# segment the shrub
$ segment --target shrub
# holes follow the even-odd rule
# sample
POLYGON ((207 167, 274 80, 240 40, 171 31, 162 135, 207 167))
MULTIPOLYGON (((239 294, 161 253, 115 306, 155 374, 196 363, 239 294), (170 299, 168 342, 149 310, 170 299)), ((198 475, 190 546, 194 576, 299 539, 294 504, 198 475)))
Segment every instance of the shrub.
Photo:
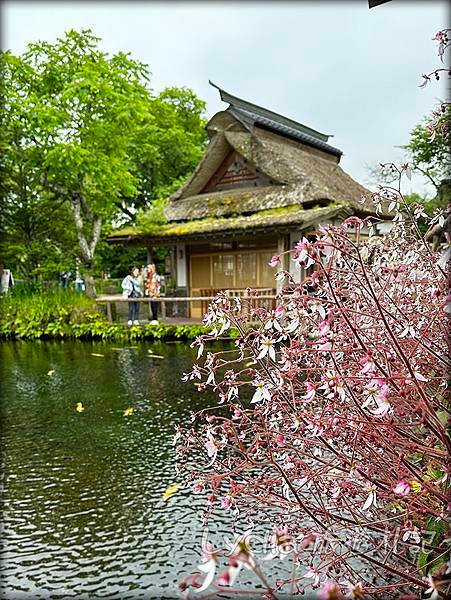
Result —
MULTIPOLYGON (((0 299, 0 338, 22 339, 57 338, 119 340, 192 340, 206 331, 202 325, 180 325, 164 324, 126 327, 122 324, 109 322, 94 301, 74 291, 60 289, 53 291, 32 290, 9 294, 0 299)), ((238 335, 237 331, 230 331, 229 336, 238 335)))
MULTIPOLYGON (((338 227, 325 227, 314 241, 303 240, 297 245, 291 258, 302 267, 316 266, 313 274, 297 287, 287 271, 278 274, 288 280, 290 292, 281 294, 275 311, 254 310, 251 316, 257 325, 250 325, 238 300, 220 293, 210 307, 204 323, 214 326, 212 334, 200 336, 195 343, 201 355, 208 340, 234 326, 240 333, 234 350, 207 354, 206 361, 184 376, 200 389, 211 388, 217 393, 218 404, 193 414, 194 426, 176 434, 180 462, 190 465, 189 456, 196 455, 196 467, 181 471, 194 492, 205 492, 207 516, 215 510, 229 510, 242 526, 264 525, 274 539, 269 557, 275 559, 290 554, 292 576, 269 583, 253 550, 250 529, 227 556, 229 561, 213 585, 223 592, 232 584, 242 566, 252 569, 261 580, 261 593, 274 598, 278 592, 298 594, 320 588, 325 598, 380 596, 385 598, 431 590, 444 598, 446 589, 439 582, 446 572, 445 521, 449 491, 448 469, 451 441, 446 429, 449 413, 447 397, 449 310, 443 261, 402 222, 386 238, 364 237, 366 223, 353 216, 338 227)), ((206 545, 201 570, 209 572, 202 585, 198 573, 181 583, 206 590, 225 550, 206 545)))

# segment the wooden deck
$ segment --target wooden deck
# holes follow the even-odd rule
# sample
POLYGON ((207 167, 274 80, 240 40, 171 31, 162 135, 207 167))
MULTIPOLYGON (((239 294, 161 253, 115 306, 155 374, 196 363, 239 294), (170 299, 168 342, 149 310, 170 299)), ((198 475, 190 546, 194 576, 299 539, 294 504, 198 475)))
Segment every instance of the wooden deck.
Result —
MULTIPOLYGON (((160 314, 159 321, 166 323, 179 324, 177 325, 201 323, 203 318, 178 317, 180 316, 167 317, 166 312, 166 305, 169 303, 201 303, 202 307, 202 312, 206 312, 208 304, 212 300, 217 296, 196 296, 184 297, 163 296, 156 298, 143 297, 137 298, 125 298, 120 294, 114 295, 99 295, 96 299, 97 303, 106 305, 106 313, 109 321, 113 322, 113 306, 122 305, 124 310, 118 312, 123 319, 125 315, 125 305, 131 302, 137 302, 147 304, 149 317, 138 319, 144 324, 150 321, 150 302, 156 301, 160 306, 160 314)), ((269 301, 275 304, 276 295, 267 293, 245 296, 237 292, 236 297, 249 302, 252 307, 261 306, 262 302, 269 301)), ((235 297, 234 290, 231 290, 231 297, 235 297)))

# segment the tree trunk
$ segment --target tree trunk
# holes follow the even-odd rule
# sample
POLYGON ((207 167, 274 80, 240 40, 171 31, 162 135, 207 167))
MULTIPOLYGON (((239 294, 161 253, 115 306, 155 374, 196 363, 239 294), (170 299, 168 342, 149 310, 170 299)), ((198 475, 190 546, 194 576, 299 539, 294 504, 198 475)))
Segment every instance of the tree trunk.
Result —
MULTIPOLYGON (((54 185, 48 182, 46 173, 41 174, 41 183, 54 193, 69 199, 72 212, 74 219, 77 236, 80 248, 80 257, 82 263, 89 272, 92 267, 94 260, 95 249, 100 239, 102 224, 102 217, 92 212, 82 193, 71 193, 66 189, 62 187, 54 185)), ((84 275, 85 283, 85 289, 87 297, 95 297, 96 293, 93 276, 89 273, 84 275)))
MULTIPOLYGON (((88 270, 92 268, 95 250, 101 234, 102 218, 98 215, 93 215, 89 210, 83 198, 79 195, 74 194, 71 200, 71 206, 73 214, 79 243, 81 252, 81 261, 88 270), (85 226, 82 215, 82 210, 87 217, 91 230, 91 238, 89 241, 85 234, 85 226)), ((87 296, 92 298, 96 296, 93 276, 89 273, 84 275, 85 283, 85 291, 87 296)))
POLYGON ((87 274, 84 276, 85 288, 85 292, 87 296, 91 298, 95 298, 96 297, 96 293, 93 276, 91 274, 87 274))

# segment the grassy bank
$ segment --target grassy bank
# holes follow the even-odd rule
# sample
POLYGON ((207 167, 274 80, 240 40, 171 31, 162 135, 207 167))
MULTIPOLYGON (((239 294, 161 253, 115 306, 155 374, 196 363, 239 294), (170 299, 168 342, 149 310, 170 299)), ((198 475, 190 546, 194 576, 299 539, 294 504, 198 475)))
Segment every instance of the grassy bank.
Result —
POLYGON ((135 326, 129 327, 119 323, 109 323, 94 301, 81 294, 71 291, 56 290, 54 291, 27 293, 14 293, 0 299, 0 339, 91 339, 114 340, 190 340, 205 332, 205 328, 198 324, 188 325, 178 325, 164 324, 135 326))

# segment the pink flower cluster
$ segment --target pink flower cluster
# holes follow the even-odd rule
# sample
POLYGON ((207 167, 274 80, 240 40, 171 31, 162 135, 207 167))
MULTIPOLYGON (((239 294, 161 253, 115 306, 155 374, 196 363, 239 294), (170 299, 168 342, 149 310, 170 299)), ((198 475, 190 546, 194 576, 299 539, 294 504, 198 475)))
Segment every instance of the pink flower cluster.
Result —
MULTIPOLYGON (((185 482, 197 493, 205 493, 207 515, 216 510, 226 511, 244 527, 265 526, 296 542, 288 558, 292 563, 292 575, 271 584, 261 571, 256 555, 246 559, 262 583, 262 594, 277 598, 277 592, 299 594, 303 590, 320 589, 323 598, 397 597, 400 593, 418 594, 431 587, 414 564, 419 543, 429 543, 427 550, 444 574, 443 528, 449 488, 447 473, 451 442, 446 430, 447 393, 449 316, 446 312, 446 275, 437 263, 437 255, 400 226, 383 238, 367 237, 368 223, 352 217, 341 226, 324 228, 316 240, 301 240, 290 258, 297 263, 316 267, 314 273, 298 286, 289 281, 290 287, 280 293, 277 310, 252 309, 222 293, 212 303, 205 321, 214 331, 195 342, 202 347, 218 337, 226 322, 240 333, 233 347, 211 354, 184 377, 202 389, 211 388, 219 399, 218 405, 196 412, 192 428, 180 434, 177 445, 184 463, 185 482), (188 469, 185 455, 204 453, 206 463, 188 469), (430 541, 421 533, 431 529, 443 532, 430 541)), ((203 570, 209 574, 201 589, 230 587, 239 574, 240 558, 232 561, 218 578, 211 577, 212 557, 203 570)), ((277 551, 266 556, 276 561, 287 555, 277 551)))

